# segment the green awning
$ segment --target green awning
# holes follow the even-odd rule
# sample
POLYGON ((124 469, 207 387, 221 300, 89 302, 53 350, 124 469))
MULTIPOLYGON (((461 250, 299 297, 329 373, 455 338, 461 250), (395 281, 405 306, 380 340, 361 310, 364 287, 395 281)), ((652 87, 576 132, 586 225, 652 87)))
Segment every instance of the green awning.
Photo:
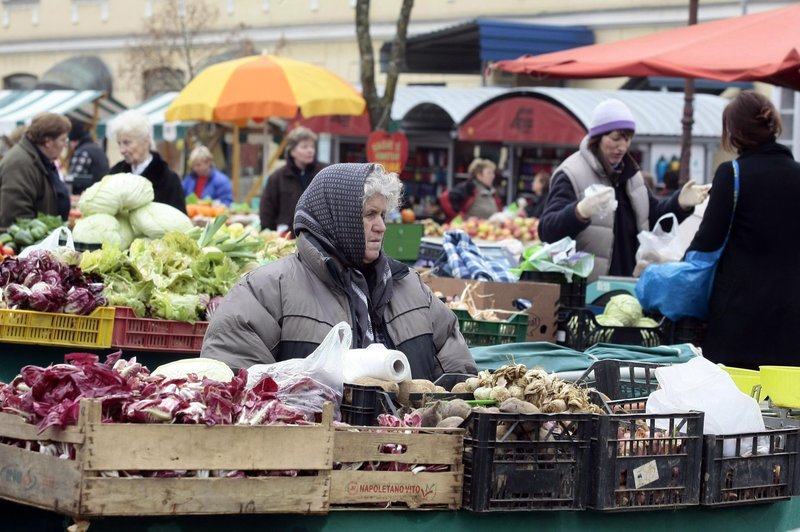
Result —
POLYGON ((90 123, 95 115, 95 106, 97 111, 97 117, 101 119, 115 115, 124 110, 125 106, 119 102, 107 96, 103 91, 89 90, 2 90, 0 94, 0 133, 7 134, 17 126, 30 123, 34 116, 43 112, 50 112, 63 114, 90 123))
MULTIPOLYGON (((172 140, 185 138, 187 131, 196 122, 167 122, 163 114, 166 109, 178 95, 177 91, 163 93, 152 97, 131 109, 144 114, 148 119, 152 127, 152 131, 153 139, 157 141, 162 140, 172 140)), ((98 138, 105 138, 107 134, 108 125, 114 118, 114 116, 102 121, 97 125, 96 132, 98 138)))

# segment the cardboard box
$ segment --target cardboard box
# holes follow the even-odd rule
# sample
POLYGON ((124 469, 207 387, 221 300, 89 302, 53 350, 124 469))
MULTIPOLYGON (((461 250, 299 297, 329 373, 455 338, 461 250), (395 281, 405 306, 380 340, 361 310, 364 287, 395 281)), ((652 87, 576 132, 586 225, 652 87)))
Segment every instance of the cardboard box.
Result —
POLYGON ((438 291, 448 297, 460 296, 468 285, 475 285, 472 292, 476 307, 480 309, 497 309, 511 311, 517 310, 513 304, 513 300, 521 298, 532 301, 532 306, 529 310, 529 320, 527 341, 544 341, 556 343, 556 326, 560 286, 555 284, 527 282, 507 283, 467 280, 427 275, 422 275, 422 279, 434 292, 438 291))

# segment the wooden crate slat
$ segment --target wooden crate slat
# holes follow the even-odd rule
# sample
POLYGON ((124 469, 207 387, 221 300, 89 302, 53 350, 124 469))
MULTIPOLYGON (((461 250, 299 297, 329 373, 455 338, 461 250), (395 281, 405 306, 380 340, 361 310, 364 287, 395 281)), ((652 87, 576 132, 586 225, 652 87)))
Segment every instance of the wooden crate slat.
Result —
POLYGON ((70 514, 77 513, 80 491, 81 473, 77 462, 5 445, 0 445, 0 497, 17 502, 70 514))
POLYGON ((26 422, 21 416, 5 413, 0 413, 0 437, 4 437, 23 440, 41 441, 45 440, 72 443, 83 443, 84 436, 80 429, 76 427, 69 427, 62 429, 51 427, 40 433, 37 427, 26 422))
POLYGON ((329 472, 317 476, 299 477, 270 477, 225 479, 221 478, 202 479, 186 478, 150 478, 146 479, 126 478, 87 478, 81 508, 81 516, 171 515, 235 514, 248 513, 326 513, 328 509, 330 483, 329 472))
POLYGON ((135 424, 93 424, 87 425, 87 438, 85 464, 87 470, 101 471, 106 470, 239 469, 243 470, 330 469, 333 433, 322 426, 253 426, 157 425, 135 424), (120 442, 126 442, 121 448, 120 442))
MULTIPOLYGON (((461 508, 463 474, 460 472, 445 472, 433 473, 425 472, 414 474, 407 472, 334 470, 331 474, 331 505, 349 505, 354 504, 399 502, 408 504, 412 508, 419 506, 447 506, 451 508, 461 508)), ((347 509, 332 507, 330 509, 347 509)))
POLYGON ((335 439, 334 456, 334 462, 390 461, 408 464, 451 464, 455 455, 460 457, 463 450, 463 433, 452 434, 442 433, 417 433, 389 432, 385 433, 371 432, 353 432, 346 430, 337 430, 335 439), (381 444, 401 444, 408 447, 403 454, 389 454, 380 452, 381 444))

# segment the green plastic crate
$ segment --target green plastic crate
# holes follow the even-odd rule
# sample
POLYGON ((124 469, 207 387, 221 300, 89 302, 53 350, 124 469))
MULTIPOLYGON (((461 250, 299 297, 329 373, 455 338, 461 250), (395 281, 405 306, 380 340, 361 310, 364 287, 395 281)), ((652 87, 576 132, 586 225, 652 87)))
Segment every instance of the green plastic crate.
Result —
POLYGON ((384 237, 384 252, 390 257, 399 261, 415 261, 419 258, 419 253, 424 227, 422 224, 414 223, 408 224, 396 223, 386 224, 386 231, 384 237))
POLYGON ((525 342, 527 337, 528 319, 528 314, 517 314, 507 320, 501 321, 475 320, 466 310, 454 310, 459 322, 460 331, 469 347, 525 342))

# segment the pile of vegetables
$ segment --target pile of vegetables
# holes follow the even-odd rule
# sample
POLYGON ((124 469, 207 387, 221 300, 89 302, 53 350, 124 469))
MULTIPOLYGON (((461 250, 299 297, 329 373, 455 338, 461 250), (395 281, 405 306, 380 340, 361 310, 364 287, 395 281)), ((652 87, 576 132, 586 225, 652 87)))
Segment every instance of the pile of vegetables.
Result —
POLYGON ((191 220, 183 213, 169 205, 155 202, 152 184, 148 179, 134 174, 122 173, 106 176, 83 192, 78 203, 78 208, 83 216, 74 223, 73 234, 75 242, 87 244, 116 244, 122 249, 126 249, 134 239, 140 237, 159 238, 172 231, 185 232, 192 228, 191 220))
POLYGON ((3 291, 0 295, 0 308, 87 315, 99 306, 106 306, 108 302, 103 294, 105 286, 97 275, 83 273, 75 264, 77 253, 67 251, 63 256, 43 250, 36 250, 24 258, 8 257, 0 265, 0 287, 3 291))
POLYGON ((286 405, 280 398, 282 392, 272 377, 266 376, 252 386, 247 386, 247 371, 242 370, 228 381, 219 381, 206 376, 200 377, 189 368, 182 376, 171 378, 157 371, 152 374, 134 358, 125 361, 118 352, 108 356, 103 364, 96 355, 87 353, 72 353, 65 356, 64 363, 45 367, 25 366, 10 384, 0 383, 0 411, 19 415, 42 431, 51 426, 63 428, 77 423, 80 399, 90 398, 101 399, 103 421, 119 423, 248 424, 294 423, 314 421, 314 414, 286 405))
POLYGON ((626 294, 612 296, 606 306, 603 313, 592 317, 588 311, 582 311, 571 314, 567 326, 572 337, 584 336, 582 344, 587 346, 604 342, 613 342, 616 334, 616 328, 631 328, 637 330, 641 337, 642 345, 649 346, 656 346, 661 344, 661 338, 659 334, 660 323, 644 315, 640 304, 634 296, 626 294))
POLYGON ((135 239, 128 250, 121 250, 118 246, 107 243, 100 249, 82 254, 80 266, 83 271, 98 274, 107 285, 105 294, 111 305, 131 307, 137 317, 150 317, 193 322, 205 315, 206 308, 212 300, 227 293, 240 276, 240 269, 230 257, 217 248, 201 248, 195 240, 183 233, 171 232, 156 240, 135 239))
POLYGON ((3 255, 10 256, 17 253, 26 247, 34 244, 40 241, 44 238, 51 232, 64 224, 63 220, 58 216, 53 216, 39 213, 36 218, 32 219, 19 218, 9 227, 5 233, 0 234, 0 244, 3 248, 3 255))

